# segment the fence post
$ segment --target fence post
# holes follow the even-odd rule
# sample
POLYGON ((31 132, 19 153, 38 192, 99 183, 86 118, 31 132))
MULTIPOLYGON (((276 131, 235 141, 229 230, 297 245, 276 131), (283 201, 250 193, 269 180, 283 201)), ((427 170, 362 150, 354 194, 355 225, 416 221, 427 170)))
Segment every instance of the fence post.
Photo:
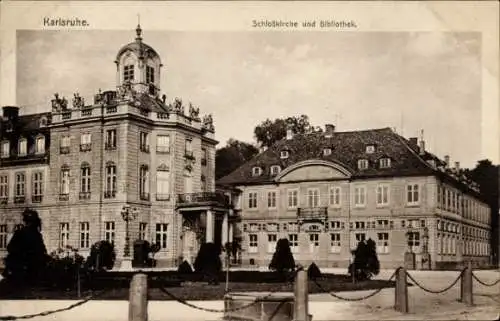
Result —
POLYGON ((406 269, 400 266, 396 272, 395 298, 395 310, 404 313, 408 313, 408 297, 407 282, 407 278, 406 269))
POLYGON ((472 306, 473 304, 473 288, 472 269, 471 262, 469 261, 467 266, 464 271, 461 277, 461 292, 460 290, 461 296, 460 301, 468 306, 472 306))
POLYGON ((148 303, 147 296, 147 274, 137 273, 139 274, 134 274, 131 282, 129 296, 129 321, 148 321, 148 314, 147 307, 148 303))
POLYGON ((294 312, 294 316, 293 321, 309 321, 308 306, 308 282, 307 273, 304 269, 300 269, 297 273, 295 280, 294 288, 295 292, 294 312))

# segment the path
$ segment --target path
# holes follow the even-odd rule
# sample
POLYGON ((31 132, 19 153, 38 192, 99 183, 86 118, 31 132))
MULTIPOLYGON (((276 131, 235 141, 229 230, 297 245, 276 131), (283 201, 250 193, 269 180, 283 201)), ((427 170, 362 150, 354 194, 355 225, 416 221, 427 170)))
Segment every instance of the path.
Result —
MULTIPOLYGON (((385 289, 373 297, 360 302, 351 302, 341 301, 332 297, 328 294, 318 294, 310 295, 309 309, 314 321, 343 320, 496 320, 500 312, 500 286, 486 287, 474 281, 474 293, 475 307, 468 308, 458 301, 459 293, 459 283, 443 294, 429 294, 415 286, 409 287, 408 292, 410 314, 403 315, 393 310, 394 296, 394 289, 385 289)), ((127 320, 128 308, 128 301, 91 301, 72 310, 45 317, 40 317, 30 320, 50 321, 120 321, 127 320)), ((221 320, 222 314, 198 311, 173 301, 150 301, 149 306, 149 321, 202 321, 221 320)), ((1 301, 0 306, 0 315, 23 315, 67 306, 75 301, 1 301)), ((426 287, 436 290, 446 287, 458 276, 459 272, 431 271, 410 271, 411 275, 426 287)), ((493 282, 500 277, 499 271, 474 271, 475 275, 485 282, 493 282)), ((202 307, 217 309, 222 309, 224 304, 220 301, 191 302, 202 307)), ((357 292, 341 292, 336 294, 346 297, 357 298, 372 291, 359 291, 357 292)), ((382 271, 377 278, 386 279, 391 275, 393 271, 382 271)))

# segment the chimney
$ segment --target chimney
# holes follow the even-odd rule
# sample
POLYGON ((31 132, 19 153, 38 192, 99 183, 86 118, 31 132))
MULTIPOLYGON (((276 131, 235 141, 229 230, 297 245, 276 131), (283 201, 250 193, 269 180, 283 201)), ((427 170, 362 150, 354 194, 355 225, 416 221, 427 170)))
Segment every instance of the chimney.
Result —
POLYGON ((335 126, 332 124, 325 124, 325 136, 327 137, 331 137, 335 131, 335 126))
POLYGON ((416 137, 411 137, 410 139, 409 137, 409 141, 412 146, 417 146, 418 142, 418 138, 416 137))
POLYGON ((3 112, 3 116, 5 119, 14 121, 17 120, 17 119, 19 115, 19 107, 13 106, 5 106, 3 107, 2 108, 3 112))
POLYGON ((286 134, 286 140, 290 140, 293 139, 294 134, 293 133, 293 129, 291 127, 287 127, 286 134))
POLYGON ((447 168, 448 170, 450 163, 450 157, 449 155, 445 155, 444 157, 445 165, 446 163, 445 168, 447 168))

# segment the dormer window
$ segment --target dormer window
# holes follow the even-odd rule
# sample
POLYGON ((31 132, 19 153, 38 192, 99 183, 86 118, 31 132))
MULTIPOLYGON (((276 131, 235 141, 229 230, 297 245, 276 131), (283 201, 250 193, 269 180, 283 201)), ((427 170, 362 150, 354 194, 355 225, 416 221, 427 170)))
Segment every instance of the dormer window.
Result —
POLYGON ((252 176, 257 177, 255 176, 260 176, 262 173, 262 168, 258 167, 253 167, 252 172, 252 176))
POLYGON ((375 152, 375 145, 367 145, 366 148, 366 152, 367 154, 371 154, 375 152))
POLYGON ((380 168, 390 168, 391 166, 391 159, 389 158, 382 158, 379 160, 380 168))
POLYGON ((364 159, 360 159, 359 161, 358 159, 358 168, 359 170, 363 170, 368 168, 368 160, 364 159))
POLYGON ((272 165, 270 171, 272 176, 278 175, 280 172, 281 171, 281 167, 278 165, 272 165))
POLYGON ((133 81, 134 79, 134 65, 127 65, 125 66, 124 67, 123 78, 124 82, 133 81))
POLYGON ((323 154, 324 156, 328 156, 331 155, 331 148, 324 148, 323 150, 323 154))
POLYGON ((283 159, 287 159, 289 156, 289 152, 286 150, 284 150, 280 152, 280 158, 283 159))
POLYGON ((35 153, 37 154, 41 154, 45 153, 45 137, 43 136, 37 136, 35 140, 35 153))
POLYGON ((39 127, 41 127, 42 128, 47 126, 47 122, 48 122, 46 117, 42 117, 41 119, 40 117, 39 123, 39 127))
POLYGON ((3 141, 1 145, 1 157, 4 158, 8 158, 10 155, 10 142, 8 141, 3 141))
POLYGON ((19 156, 23 156, 27 154, 27 139, 25 138, 21 138, 18 142, 18 154, 19 156))

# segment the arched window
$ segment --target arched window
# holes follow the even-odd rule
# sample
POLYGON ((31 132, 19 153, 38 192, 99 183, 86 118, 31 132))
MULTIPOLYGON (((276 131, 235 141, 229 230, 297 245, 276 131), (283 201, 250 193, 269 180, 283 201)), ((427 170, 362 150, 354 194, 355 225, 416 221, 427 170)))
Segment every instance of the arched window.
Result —
POLYGON ((18 155, 21 156, 25 156, 27 153, 27 139, 25 138, 20 138, 18 142, 18 155))
POLYGON ((149 200, 149 169, 147 165, 142 165, 140 166, 139 177, 139 189, 140 199, 143 200, 149 200))
POLYGON ((45 153, 45 137, 42 135, 40 135, 35 138, 35 153, 37 154, 41 154, 45 153))
POLYGON ((106 162, 105 175, 105 192, 104 197, 107 198, 113 198, 116 196, 117 188, 117 171, 116 164, 112 162, 108 162, 107 164, 106 162))

